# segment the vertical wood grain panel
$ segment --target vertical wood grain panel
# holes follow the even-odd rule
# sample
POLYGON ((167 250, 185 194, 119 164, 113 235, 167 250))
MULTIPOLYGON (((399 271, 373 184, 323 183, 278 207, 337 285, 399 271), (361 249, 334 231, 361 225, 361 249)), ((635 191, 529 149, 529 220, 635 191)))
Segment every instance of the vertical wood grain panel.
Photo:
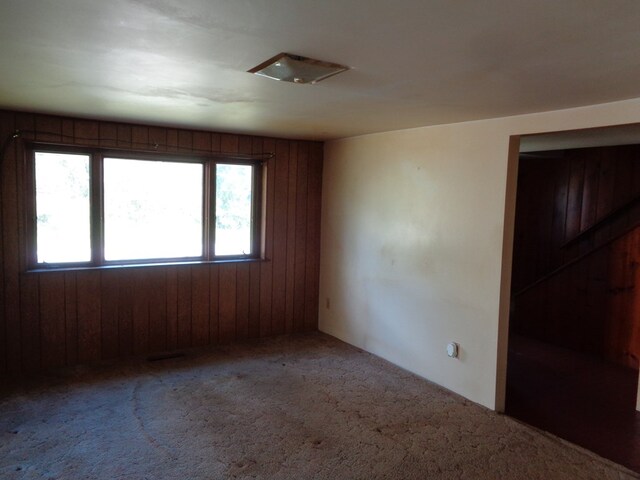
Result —
POLYGON ((166 134, 167 152, 174 152, 178 151, 178 131, 175 129, 167 129, 166 134))
POLYGON ((117 146, 121 148, 132 148, 132 127, 129 125, 117 125, 117 146))
MULTIPOLYGON (((236 339, 245 339, 250 336, 251 282, 251 264, 237 264, 237 271, 236 308, 236 339)), ((253 137, 241 135, 238 141, 238 152, 242 154, 251 154, 253 145, 253 137)))
POLYGON ((627 268, 627 263, 631 255, 628 249, 630 236, 626 236, 612 244, 610 255, 608 259, 609 265, 609 273, 606 287, 609 294, 609 305, 607 309, 607 318, 605 324, 603 340, 605 357, 609 358, 616 363, 625 364, 627 360, 628 349, 626 348, 627 340, 631 334, 632 319, 627 318, 625 314, 627 307, 626 303, 628 299, 626 292, 628 284, 628 273, 631 269, 627 268))
MULTIPOLYGON (((610 214, 613 209, 614 185, 615 159, 607 158, 606 153, 606 149, 598 149, 600 169, 600 173, 598 181, 598 194, 596 210, 596 221, 602 220, 610 214)), ((594 244, 598 245, 604 242, 610 235, 610 223, 600 225, 600 227, 594 232, 594 244)))
POLYGON ((65 365, 66 361, 65 301, 64 284, 64 273, 56 273, 58 272, 40 276, 39 295, 40 322, 41 328, 42 362, 43 366, 56 368, 65 365))
POLYGON ((35 140, 43 142, 62 142, 62 120, 58 117, 46 115, 35 115, 35 140))
MULTIPOLYGON (((39 280, 36 275, 22 275, 20 282, 20 304, 21 310, 20 337, 22 340, 22 369, 27 372, 33 372, 41 369, 41 348, 39 294, 39 280)), ((17 361, 19 370, 19 360, 11 360, 17 361)))
POLYGON ((317 328, 320 255, 320 225, 321 203, 322 173, 323 148, 321 143, 313 143, 310 148, 308 179, 307 214, 307 259, 305 269, 306 278, 305 285, 305 312, 304 329, 309 330, 317 328))
POLYGON ((168 315, 167 310, 167 300, 168 296, 166 279, 167 277, 166 269, 162 267, 154 267, 149 273, 148 281, 149 289, 149 352, 157 352, 167 350, 167 340, 168 324, 167 319, 168 315))
POLYGON ((640 321, 636 321, 640 318, 640 294, 637 293, 640 291, 640 228, 637 228, 634 233, 634 238, 631 244, 631 251, 635 253, 634 263, 632 269, 631 279, 633 286, 629 294, 631 298, 629 304, 629 310, 628 315, 634 320, 632 328, 632 335, 628 338, 629 346, 629 350, 636 362, 640 362, 640 321))
POLYGON ((100 137, 99 130, 99 122, 91 120, 76 120, 74 123, 74 135, 75 143, 79 145, 94 145, 98 142, 100 137))
POLYGON ((166 312, 167 316, 166 339, 166 350, 175 350, 178 345, 178 283, 177 268, 173 267, 168 267, 166 270, 166 312))
POLYGON ((75 365, 78 361, 78 328, 77 307, 76 272, 65 272, 64 277, 65 307, 65 328, 66 336, 65 340, 66 346, 66 365, 75 365))
MULTIPOLYGON (((26 177, 25 162, 23 160, 25 156, 24 142, 21 140, 16 143, 18 147, 16 161, 18 164, 16 167, 16 178, 17 184, 16 189, 17 195, 15 204, 18 214, 17 218, 18 248, 18 260, 17 264, 20 272, 25 272, 27 265, 26 241, 24 241, 26 234, 25 195, 21 194, 24 190, 26 183, 26 177)), ((18 114, 16 117, 16 127, 21 130, 35 130, 35 116, 32 114, 18 114)), ((36 134, 31 133, 24 135, 24 139, 34 139, 36 134)))
POLYGON ((114 270, 108 270, 101 273, 101 358, 108 359, 113 358, 117 358, 119 354, 119 344, 118 327, 119 313, 118 309, 119 303, 119 272, 114 270))
POLYGON ((109 122, 100 122, 99 129, 100 147, 118 147, 118 131, 117 124, 109 122))
POLYGON ((246 339, 249 335, 249 303, 250 281, 250 265, 245 263, 239 263, 236 268, 236 339, 246 339))
POLYGON ((631 200, 634 194, 633 185, 633 171, 635 159, 634 152, 635 145, 619 147, 619 153, 610 160, 614 162, 614 171, 613 208, 619 208, 631 200))
MULTIPOLYGON (((614 181, 612 205, 612 210, 617 210, 622 208, 629 203, 633 196, 632 184, 633 180, 633 160, 630 154, 633 151, 629 148, 620 148, 619 155, 612 159, 614 163, 614 181)), ((612 220, 609 235, 616 236, 623 233, 633 221, 630 216, 631 212, 625 211, 612 220)))
POLYGON ((219 311, 219 265, 212 265, 209 269, 209 282, 210 292, 209 299, 210 303, 209 320, 209 329, 210 341, 213 343, 218 343, 220 338, 219 311))
POLYGON ((584 158, 573 154, 570 160, 570 175, 568 196, 566 226, 564 240, 565 242, 575 237, 580 231, 580 224, 582 205, 584 176, 585 170, 585 163, 584 158))
POLYGON ((191 321, 192 317, 191 302, 191 276, 190 267, 179 267, 177 271, 177 344, 178 348, 183 348, 190 347, 192 339, 191 334, 192 328, 191 321))
MULTIPOLYGON (((264 254, 266 262, 261 263, 260 282, 260 336, 267 336, 272 334, 272 293, 273 275, 274 207, 275 197, 274 193, 275 187, 275 158, 268 159, 266 170, 266 205, 265 212, 266 216, 265 227, 265 250, 264 254)), ((264 139, 262 147, 264 153, 275 153, 275 140, 264 139)))
POLYGON ((81 363, 90 363, 99 360, 101 355, 100 348, 101 320, 100 316, 101 308, 101 287, 100 276, 98 272, 88 271, 81 271, 77 273, 77 285, 76 289, 78 298, 77 302, 78 322, 78 358, 81 363))
POLYGON ((586 297, 586 302, 587 306, 592 313, 589 317, 587 324, 587 331, 588 335, 586 337, 589 341, 586 346, 588 352, 599 352, 602 348, 602 341, 604 334, 607 306, 601 299, 599 293, 606 289, 608 284, 609 264, 609 248, 600 251, 595 255, 593 255, 588 267, 588 271, 587 275, 588 281, 586 297))
POLYGON ((599 172, 600 164, 595 159, 592 153, 587 153, 585 159, 585 175, 583 185, 583 196, 581 214, 581 232, 592 226, 596 220, 597 212, 598 186, 599 172))
POLYGON ((150 149, 149 144, 149 131, 148 127, 136 125, 132 127, 132 140, 133 148, 137 148, 146 150, 150 149))
POLYGON ((220 146, 221 152, 226 153, 237 153, 239 148, 239 136, 234 134, 222 134, 220 137, 221 142, 220 146))
POLYGON ((281 334, 285 332, 285 320, 287 249, 287 217, 288 185, 289 147, 288 142, 279 139, 276 143, 274 199, 273 247, 272 300, 272 326, 274 334, 281 334))
MULTIPOLYGON (((0 376, 6 375, 8 372, 8 367, 7 352, 8 348, 7 343, 7 320, 4 314, 4 269, 0 260, 0 376)), ((2 219, 2 197, 0 194, 0 227, 1 229, 3 224, 2 219)), ((0 259, 4 258, 2 240, 2 236, 0 233, 0 259)), ((0 142, 3 138, 2 133, 0 129, 0 142)))
POLYGON ((167 152, 167 132, 165 128, 159 127, 149 127, 148 137, 150 147, 160 152, 167 152))
POLYGON ((631 156, 632 162, 633 177, 632 184, 632 190, 634 193, 640 191, 640 145, 633 145, 635 146, 629 147, 631 151, 629 154, 631 156))
POLYGON ((550 258, 550 269, 563 262, 565 252, 560 248, 564 242, 564 236, 566 225, 568 202, 568 196, 570 177, 570 166, 569 162, 563 159, 563 161, 558 162, 555 186, 555 199, 553 207, 552 225, 551 236, 552 240, 550 258))
MULTIPOLYGON (((32 365, 35 369, 39 361, 39 335, 33 326, 34 319, 31 311, 22 312, 20 307, 24 298, 30 298, 32 290, 37 292, 37 287, 24 291, 24 287, 29 287, 33 280, 20 281, 19 217, 17 164, 20 158, 18 152, 23 150, 18 148, 18 141, 13 141, 6 150, 2 166, 1 189, 3 210, 2 214, 3 226, 2 232, 4 281, 4 313, 6 320, 6 333, 8 368, 9 373, 19 372, 22 364, 25 368, 32 365), (38 356, 35 360, 29 359, 31 350, 38 356), (37 336, 24 336, 30 333, 37 336), (21 283, 23 288, 21 293, 21 283)), ((15 129, 21 128, 15 115, 3 118, 2 130, 5 136, 13 133, 15 129)))
POLYGON ((307 233, 307 195, 309 148, 309 143, 307 141, 299 147, 297 162, 297 170, 295 231, 294 290, 294 331, 302 331, 304 328, 306 292, 306 259, 308 250, 306 245, 307 233))
MULTIPOLYGON (((588 290, 589 284, 589 261, 583 261, 576 264, 571 270, 572 276, 570 280, 572 286, 574 286, 572 291, 573 295, 569 296, 566 300, 575 310, 578 318, 577 327, 579 329, 585 328, 583 326, 589 324, 591 312, 584 300, 588 290)), ((574 336, 578 338, 576 338, 577 349, 583 351, 587 351, 590 341, 586 340, 581 336, 574 336)), ((576 328, 576 324, 572 327, 576 328)))
POLYGON ((220 341, 224 343, 234 340, 236 336, 236 301, 236 291, 237 287, 236 278, 236 264, 229 263, 220 265, 219 272, 219 331, 220 341))
POLYGON ((211 151, 211 134, 208 132, 193 132, 193 147, 196 151, 200 152, 207 152, 211 151))
POLYGON ((133 320, 133 348, 134 354, 139 355, 148 353, 149 349, 149 334, 150 324, 149 307, 151 292, 149 277, 151 273, 150 269, 135 268, 132 272, 132 278, 134 287, 133 320))
MULTIPOLYGON (((551 180, 543 183, 541 187, 541 200, 540 204, 541 208, 537 217, 538 229, 537 234, 538 238, 543 238, 552 239, 553 227, 553 222, 554 202, 544 201, 550 198, 554 200, 555 186, 555 182, 552 180, 557 172, 557 159, 544 159, 539 162, 544 164, 543 168, 552 171, 551 180)), ((552 248, 553 242, 550 241, 540 242, 538 249, 538 256, 536 264, 537 265, 539 274, 547 274, 552 268, 552 248)))
POLYGON ((221 134, 216 133, 212 133, 211 136, 211 151, 214 152, 221 152, 221 134))
POLYGON ((531 171, 534 167, 533 162, 521 158, 519 163, 517 185, 516 213, 514 229, 513 262, 519 268, 513 268, 512 273, 512 288, 515 293, 519 291, 534 280, 535 269, 533 265, 536 252, 534 248, 529 248, 526 242, 532 235, 532 221, 531 216, 532 204, 531 199, 532 191, 531 171))
MULTIPOLYGON (((8 234, 7 230, 10 226, 10 219, 6 218, 7 202, 12 203, 12 199, 6 194, 7 174, 10 170, 10 165, 15 164, 15 154, 16 148, 15 141, 7 146, 4 160, 0 166, 0 224, 2 228, 0 232, 0 253, 2 260, 0 266, 0 372, 15 373, 21 369, 20 350, 21 343, 20 334, 20 318, 15 310, 11 316, 11 308, 8 308, 6 301, 7 293, 7 284, 11 276, 11 272, 5 272, 6 268, 5 261, 8 252, 5 245, 5 239, 8 234)), ((4 142, 15 130, 14 114, 0 112, 0 141, 4 142)))
MULTIPOLYGON (((6 254, 3 260, 5 267, 5 274, 11 271, 11 278, 8 282, 5 276, 5 284, 6 302, 14 311, 16 315, 20 315, 20 337, 22 341, 22 352, 23 364, 27 370, 40 369, 42 356, 41 328, 38 307, 39 291, 39 283, 37 278, 26 275, 20 281, 20 277, 26 268, 26 246, 23 240, 25 233, 24 197, 21 193, 25 183, 24 163, 20 161, 25 154, 23 141, 15 141, 15 155, 11 167, 5 171, 5 175, 10 175, 15 182, 8 193, 15 196, 9 202, 11 215, 5 216, 3 230, 7 230, 7 225, 11 225, 9 237, 5 237, 4 245, 6 254), (24 291, 32 288, 36 291, 24 291), (29 352, 33 352, 33 359, 29 352)), ((20 113, 15 116, 15 128, 26 133, 21 137, 27 139, 33 139, 38 135, 30 132, 36 128, 34 115, 26 113, 20 113)))
POLYGON ((290 144, 289 160, 288 183, 286 245, 286 291, 285 314, 285 331, 289 333, 294 331, 294 304, 295 282, 295 256, 296 246, 295 242, 296 226, 296 206, 297 184, 297 160, 299 147, 297 141, 290 144))
MULTIPOLYGON (((529 234, 536 238, 548 238, 549 232, 544 229, 548 208, 543 199, 548 198, 548 188, 549 182, 544 180, 543 169, 545 164, 536 161, 536 168, 530 172, 530 181, 536 185, 540 185, 540 192, 545 192, 547 196, 539 194, 530 196, 530 200, 532 204, 529 219, 530 223, 529 234), (542 165, 541 169, 538 165, 542 165)), ((536 278, 546 273, 542 259, 545 255, 537 248, 532 250, 531 260, 532 272, 532 276, 529 280, 536 278)))
POLYGON ((615 180, 614 174, 615 170, 615 158, 607 158, 605 149, 599 148, 597 151, 599 159, 598 163, 599 165, 598 192, 596 211, 596 220, 601 220, 612 211, 614 191, 613 191, 615 180))
POLYGON ((245 135, 241 135, 240 137, 239 135, 238 148, 238 152, 244 154, 251 154, 252 152, 253 140, 254 137, 249 136, 245 135))
POLYGON ((74 135, 74 123, 73 119, 67 118, 62 118, 62 138, 64 143, 73 143, 74 135))
POLYGON ((260 270, 261 266, 260 263, 254 262, 250 264, 250 268, 249 308, 248 329, 248 334, 249 338, 255 338, 260 336, 260 270))
MULTIPOLYGON (((254 338, 260 336, 260 324, 261 316, 260 311, 261 291, 260 284, 262 263, 252 263, 250 266, 250 276, 249 323, 249 337, 254 338)), ((255 154, 262 153, 262 139, 257 137, 251 137, 251 148, 250 152, 255 154)), ((261 252, 263 255, 265 252, 261 252)))
POLYGON ((198 346, 207 345, 210 341, 209 331, 210 327, 209 319, 210 301, 209 267, 205 265, 203 266, 195 266, 191 268, 192 294, 192 317, 193 339, 193 345, 198 346))
POLYGON ((191 132, 183 130, 178 130, 178 150, 184 152, 192 150, 193 145, 193 136, 191 132))
POLYGON ((118 345, 119 355, 123 357, 132 355, 134 350, 133 343, 134 330, 133 321, 133 308, 135 292, 134 289, 134 283, 131 274, 131 270, 127 269, 117 273, 118 295, 118 316, 117 320, 118 328, 118 345))
POLYGON ((25 132, 25 138, 46 142, 66 142, 80 145, 164 151, 247 153, 275 152, 278 156, 267 163, 265 199, 264 261, 184 266, 162 266, 38 273, 26 273, 23 150, 22 139, 10 145, 2 166, 0 201, 0 222, 3 228, 0 234, 0 350, 0 374, 33 371, 54 366, 94 362, 104 358, 116 358, 313 328, 317 326, 317 282, 319 251, 314 254, 309 249, 319 248, 319 219, 322 149, 319 143, 139 125, 0 111, 0 134, 7 136, 18 127, 25 132))

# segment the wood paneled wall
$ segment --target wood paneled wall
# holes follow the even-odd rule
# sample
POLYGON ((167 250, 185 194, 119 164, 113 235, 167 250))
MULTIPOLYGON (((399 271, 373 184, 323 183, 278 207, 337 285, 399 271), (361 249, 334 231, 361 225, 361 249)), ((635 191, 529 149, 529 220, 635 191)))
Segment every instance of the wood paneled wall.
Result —
POLYGON ((576 262, 515 298, 511 327, 518 333, 579 351, 600 356, 609 361, 637 369, 640 352, 640 226, 610 244, 576 262))
POLYGON ((640 220, 640 145, 576 149, 521 156, 519 168, 514 248, 514 261, 517 265, 513 272, 512 292, 518 292, 545 275, 626 231, 640 220))
POLYGON ((637 274, 640 263, 640 231, 637 227, 640 221, 640 145, 568 150, 521 158, 518 186, 512 291, 512 327, 514 331, 574 349, 599 355, 617 363, 637 368, 640 355, 640 337, 636 331, 640 326, 640 279, 637 274))
POLYGON ((25 207, 25 178, 23 142, 19 139, 10 144, 2 165, 0 183, 0 260, 0 374, 14 374, 102 360, 230 342, 235 340, 317 329, 321 187, 323 152, 321 143, 76 119, 34 114, 0 111, 0 142, 17 130, 26 131, 23 138, 72 144, 188 153, 194 151, 241 153, 275 152, 275 157, 267 163, 266 220, 266 261, 171 266, 159 266, 35 273, 26 271, 25 207))

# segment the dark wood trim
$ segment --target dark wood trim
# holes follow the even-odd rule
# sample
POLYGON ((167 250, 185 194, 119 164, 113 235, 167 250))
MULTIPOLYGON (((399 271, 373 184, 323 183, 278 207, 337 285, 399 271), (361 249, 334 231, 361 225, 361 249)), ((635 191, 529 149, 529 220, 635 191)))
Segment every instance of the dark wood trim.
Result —
POLYGON ((266 167, 263 165, 257 165, 253 167, 252 184, 252 214, 251 223, 252 227, 251 236, 251 255, 257 257, 263 258, 264 253, 263 248, 263 239, 264 225, 264 212, 263 207, 264 203, 263 194, 263 177, 266 167))
MULTIPOLYGON (((92 258, 91 262, 94 266, 102 263, 104 259, 104 192, 102 187, 104 177, 103 164, 96 154, 92 154, 90 158, 90 173, 91 191, 90 196, 91 200, 90 207, 91 211, 90 215, 91 237, 91 248, 92 258)), ((33 267, 37 266, 34 263, 33 267)))
POLYGON ((215 175, 213 171, 215 165, 208 162, 204 165, 203 180, 203 241, 203 254, 204 258, 209 259, 213 257, 215 238, 215 175), (213 219, 213 221, 209 221, 206 219, 213 219))
MULTIPOLYGON (((263 222, 255 213, 263 212, 260 203, 262 198, 260 177, 264 162, 260 159, 256 160, 245 159, 233 161, 227 157, 224 161, 209 155, 198 155, 170 154, 108 149, 96 147, 57 144, 28 141, 26 150, 29 158, 26 169, 29 186, 26 190, 26 201, 30 206, 27 227, 29 231, 27 246, 27 267, 28 271, 53 270, 67 270, 77 268, 93 268, 135 265, 182 263, 225 261, 235 261, 262 257, 258 247, 255 238, 261 238, 261 229, 263 222), (104 162, 105 158, 116 158, 136 160, 183 162, 201 164, 203 168, 203 250, 201 256, 192 257, 159 258, 107 261, 104 257, 104 162), (36 257, 37 247, 35 192, 35 151, 62 153, 86 154, 90 159, 90 193, 91 260, 86 262, 51 264, 39 264, 36 257), (216 217, 216 168, 217 164, 252 166, 252 172, 252 206, 251 253, 246 255, 215 255, 216 217)), ((228 156, 236 156, 233 152, 228 156)))

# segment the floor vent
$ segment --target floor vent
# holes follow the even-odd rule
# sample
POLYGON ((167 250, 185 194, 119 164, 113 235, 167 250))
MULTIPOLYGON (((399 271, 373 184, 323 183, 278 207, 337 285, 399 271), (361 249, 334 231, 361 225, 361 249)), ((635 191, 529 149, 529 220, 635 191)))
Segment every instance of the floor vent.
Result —
POLYGON ((172 352, 170 353, 154 355, 147 357, 147 361, 152 362, 178 358, 185 357, 185 354, 182 352, 172 352))

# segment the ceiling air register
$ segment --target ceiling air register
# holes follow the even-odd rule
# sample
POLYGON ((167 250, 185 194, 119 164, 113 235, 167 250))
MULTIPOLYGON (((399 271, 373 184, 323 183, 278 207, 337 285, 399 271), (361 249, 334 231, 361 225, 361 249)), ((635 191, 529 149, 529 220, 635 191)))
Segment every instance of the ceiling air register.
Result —
POLYGON ((286 53, 281 53, 258 65, 247 72, 277 80, 303 84, 313 84, 349 69, 349 67, 337 64, 286 53))

